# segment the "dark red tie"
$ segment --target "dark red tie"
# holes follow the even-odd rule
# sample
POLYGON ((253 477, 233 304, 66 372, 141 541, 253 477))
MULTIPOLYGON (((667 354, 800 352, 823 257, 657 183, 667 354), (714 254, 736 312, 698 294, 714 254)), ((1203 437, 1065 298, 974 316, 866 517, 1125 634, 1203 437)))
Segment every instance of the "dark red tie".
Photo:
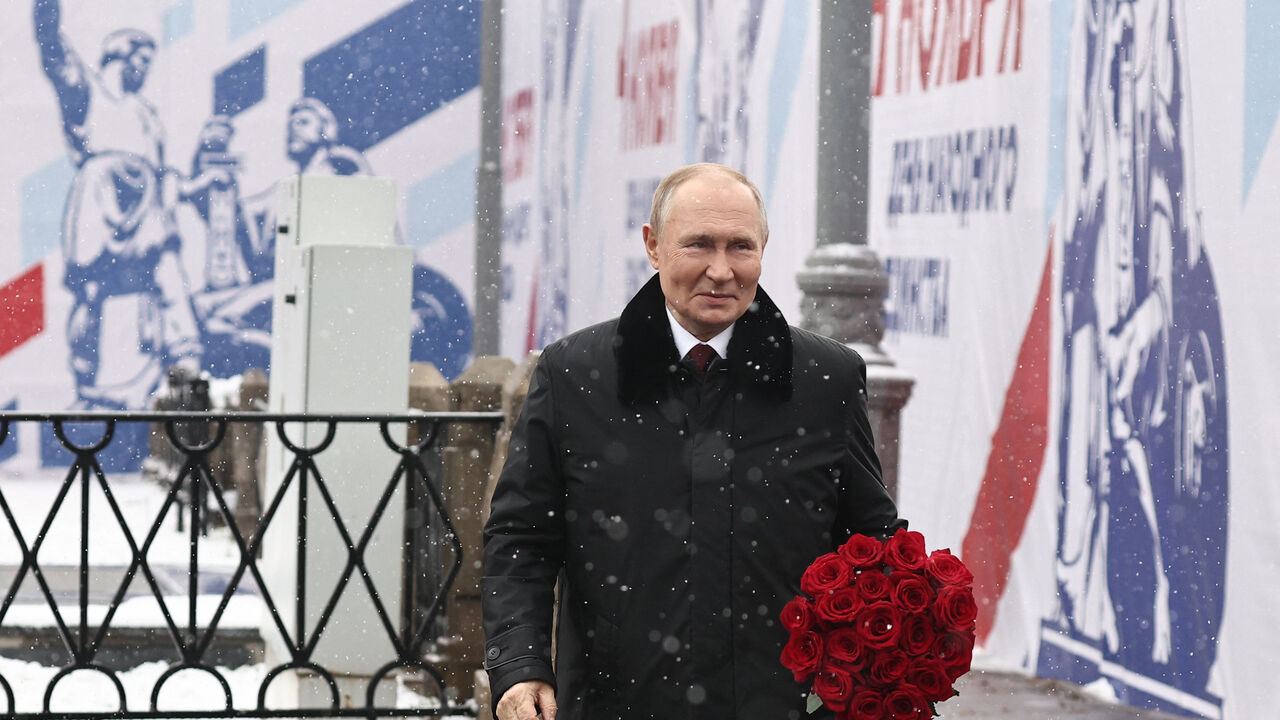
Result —
POLYGON ((712 360, 718 357, 717 352, 710 345, 704 344, 697 344, 689 351, 687 356, 694 361, 700 375, 705 375, 712 360))

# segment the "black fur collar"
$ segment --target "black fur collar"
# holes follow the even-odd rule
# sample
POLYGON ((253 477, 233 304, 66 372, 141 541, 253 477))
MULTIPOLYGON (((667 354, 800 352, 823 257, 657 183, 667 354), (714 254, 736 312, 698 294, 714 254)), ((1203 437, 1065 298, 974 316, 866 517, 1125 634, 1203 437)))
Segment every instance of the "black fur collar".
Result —
MULTIPOLYGON (((666 384, 679 362, 659 280, 656 273, 627 305, 620 316, 614 348, 618 366, 619 397, 628 404, 643 399, 656 399, 666 394, 666 384)), ((736 322, 729 348, 730 377, 739 388, 751 382, 780 401, 790 399, 792 390, 792 344, 790 328, 782 314, 762 288, 758 288, 755 301, 747 312, 736 322)))

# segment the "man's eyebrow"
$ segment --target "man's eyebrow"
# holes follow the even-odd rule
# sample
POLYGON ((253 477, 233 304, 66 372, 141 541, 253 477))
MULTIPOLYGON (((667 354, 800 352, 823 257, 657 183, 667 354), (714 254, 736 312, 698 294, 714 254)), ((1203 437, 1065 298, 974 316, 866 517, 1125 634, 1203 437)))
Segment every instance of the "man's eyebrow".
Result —
MULTIPOLYGON (((679 242, 686 243, 700 241, 709 242, 714 241, 716 236, 709 233, 698 233, 694 234, 686 235, 678 237, 679 242)), ((749 235, 733 235, 728 238, 729 243, 747 242, 750 243, 759 243, 755 236, 749 235)))

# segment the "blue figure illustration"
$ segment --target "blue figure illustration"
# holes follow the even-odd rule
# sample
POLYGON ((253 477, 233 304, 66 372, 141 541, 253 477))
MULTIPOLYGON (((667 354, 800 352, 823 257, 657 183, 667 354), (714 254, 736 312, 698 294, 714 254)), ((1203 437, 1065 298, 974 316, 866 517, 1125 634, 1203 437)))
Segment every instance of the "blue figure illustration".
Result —
MULTIPOLYGON (((264 259, 247 267, 253 284, 232 295, 213 290, 195 297, 196 308, 204 308, 206 296, 228 301, 200 315, 205 322, 207 351, 219 357, 239 358, 242 366, 251 353, 225 351, 229 346, 257 347, 261 354, 256 367, 264 367, 269 356, 271 297, 269 282, 273 269, 275 230, 274 213, 275 187, 237 203, 236 224, 240 257, 264 259)), ((412 298, 411 337, 411 359, 416 362, 431 362, 450 380, 460 374, 470 360, 473 328, 469 311, 458 289, 446 278, 425 265, 415 263, 412 298)), ((316 98, 304 97, 291 104, 286 125, 285 152, 300 174, 352 176, 374 174, 362 152, 341 142, 341 131, 337 119, 327 105, 316 98)), ((226 152, 225 146, 209 148, 215 158, 226 152)), ((229 131, 216 136, 229 137, 229 131)), ((395 233, 402 234, 398 224, 395 233)))
POLYGON ((1109 677, 1122 699, 1141 704, 1196 711, 1178 699, 1190 695, 1213 706, 1221 704, 1206 691, 1224 605, 1228 491, 1227 392, 1220 310, 1196 204, 1182 14, 1176 0, 1085 0, 1074 40, 1074 77, 1068 102, 1068 146, 1061 296, 1063 325, 1060 397, 1058 582, 1060 609, 1046 624, 1038 672, 1086 683, 1106 674, 1100 659, 1155 681, 1136 689, 1123 678, 1109 677), (1068 658, 1070 647, 1095 649, 1068 658), (1073 643, 1054 643, 1057 635, 1066 635, 1073 643))
POLYGON ((221 169, 225 173, 188 199, 205 224, 204 261, 204 283, 194 291, 192 299, 201 328, 201 341, 204 348, 204 369, 215 377, 230 377, 251 368, 266 369, 270 352, 270 327, 274 254, 274 232, 267 234, 262 226, 249 218, 240 191, 240 161, 230 150, 235 131, 230 117, 218 115, 206 120, 192 162, 192 176, 202 176, 221 169))
POLYGON ((60 34, 60 8, 57 0, 35 0, 33 19, 44 72, 56 91, 68 151, 77 170, 67 202, 62 241, 65 270, 64 282, 73 299, 67 325, 67 339, 79 406, 122 409, 143 407, 168 364, 198 371, 202 352, 199 331, 179 254, 181 245, 173 215, 174 206, 228 174, 216 169, 191 179, 164 165, 164 131, 156 111, 141 94, 155 51, 155 41, 141 31, 125 29, 107 35, 97 68, 87 65, 60 34), (137 349, 102 343, 104 306, 111 298, 140 294, 137 349), (138 351, 149 358, 143 367, 126 378, 102 379, 98 369, 116 353, 138 351))
POLYGON ((317 174, 347 176, 354 175, 372 175, 372 170, 362 153, 354 148, 339 143, 339 126, 336 117, 327 105, 315 98, 305 97, 293 103, 290 109, 287 127, 286 147, 287 155, 297 166, 299 174, 317 174))

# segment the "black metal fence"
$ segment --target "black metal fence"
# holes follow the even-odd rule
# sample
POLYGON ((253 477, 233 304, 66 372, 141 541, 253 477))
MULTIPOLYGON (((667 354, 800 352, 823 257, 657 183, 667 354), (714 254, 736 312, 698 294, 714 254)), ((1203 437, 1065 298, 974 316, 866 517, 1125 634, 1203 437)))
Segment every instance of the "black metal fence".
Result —
POLYGON ((12 430, 21 422, 47 425, 74 458, 54 492, 53 502, 37 533, 24 536, 17 514, 31 511, 11 504, 0 481, 0 511, 22 555, 0 603, 0 630, 29 575, 53 617, 54 630, 69 659, 47 683, 40 712, 18 710, 13 684, 0 673, 0 717, 26 720, 65 718, 174 718, 363 717, 475 715, 474 710, 453 703, 430 653, 446 598, 463 563, 463 549, 441 494, 439 473, 426 460, 447 423, 490 423, 496 428, 502 413, 333 414, 329 415, 224 412, 8 413, 0 413, 0 446, 14 441, 12 430), (159 511, 142 533, 131 530, 98 457, 111 443, 119 424, 144 423, 163 430, 182 463, 167 489, 159 511), (167 669, 154 684, 147 709, 129 707, 119 674, 101 661, 101 654, 128 588, 138 579, 157 602, 170 649, 167 669), (232 517, 233 489, 223 486, 210 465, 210 456, 233 422, 270 425, 291 459, 280 483, 261 502, 262 511, 252 532, 243 532, 232 517), (362 582, 379 621, 364 632, 385 635, 394 651, 372 672, 362 704, 341 701, 335 672, 322 666, 315 651, 323 635, 345 619, 334 613, 346 588, 362 582), (376 424, 388 451, 398 459, 390 479, 365 484, 379 497, 365 527, 347 527, 317 457, 331 446, 341 427, 376 424), (262 632, 287 651, 285 661, 268 668, 257 690, 256 704, 234 703, 230 685, 216 665, 213 653, 228 606, 237 592, 251 591, 250 578, 265 608, 262 632), (127 566, 117 590, 91 614, 90 562, 91 528, 89 493, 96 487, 105 498, 111 521, 119 525, 128 547, 127 566), (58 601, 39 558, 55 520, 73 492, 79 496, 80 550, 74 601, 58 601), (366 561, 370 541, 400 488, 407 518, 416 517, 418 530, 406 533, 400 586, 378 587, 366 561), (325 597, 309 598, 306 593, 308 512, 323 512, 334 521, 345 552, 336 588, 325 597), (237 556, 212 617, 197 617, 201 554, 211 517, 227 527, 237 556), (273 597, 270 588, 282 586, 280 577, 267 582, 259 557, 267 530, 277 524, 296 522, 297 575, 286 580, 294 623, 280 611, 287 599, 273 597), (116 711, 73 712, 52 709, 56 688, 71 673, 88 670, 106 675, 120 700, 116 711), (170 513, 185 514, 186 588, 175 600, 172 583, 162 586, 148 557, 170 513), (166 682, 185 669, 212 676, 226 700, 208 708, 163 709, 158 702, 166 682), (283 673, 299 670, 328 688, 329 702, 310 708, 268 708, 268 687, 283 673), (377 698, 378 683, 397 674, 412 676, 439 700, 435 707, 397 707, 377 698), (401 426, 417 427, 417 442, 409 446, 394 440, 401 426), (303 422, 321 440, 305 446, 296 436, 303 422), (288 492, 299 510, 294 518, 279 511, 288 492), (399 594, 403 613, 387 612, 388 593, 399 594), (316 623, 303 621, 315 608, 320 608, 316 623))

